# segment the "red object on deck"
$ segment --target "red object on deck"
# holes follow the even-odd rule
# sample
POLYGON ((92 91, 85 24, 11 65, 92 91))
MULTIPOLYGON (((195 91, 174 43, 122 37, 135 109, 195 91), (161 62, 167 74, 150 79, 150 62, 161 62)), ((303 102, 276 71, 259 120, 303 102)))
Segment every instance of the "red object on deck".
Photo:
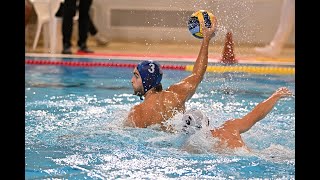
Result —
POLYGON ((227 32, 226 36, 225 43, 222 56, 221 62, 227 64, 232 64, 237 63, 237 61, 234 54, 234 44, 232 36, 232 33, 231 32, 227 32))

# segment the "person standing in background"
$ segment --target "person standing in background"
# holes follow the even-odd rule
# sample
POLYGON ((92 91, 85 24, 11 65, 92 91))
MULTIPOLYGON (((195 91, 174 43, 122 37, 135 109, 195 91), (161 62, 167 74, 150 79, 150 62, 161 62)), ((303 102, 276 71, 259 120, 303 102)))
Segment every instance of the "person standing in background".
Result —
POLYGON ((295 20, 295 0, 283 0, 283 2, 281 12, 280 22, 277 30, 272 40, 267 46, 263 47, 256 47, 255 50, 256 52, 265 56, 274 57, 278 56, 281 52, 293 29, 295 20))
MULTIPOLYGON (((101 34, 98 30, 94 24, 94 23, 89 13, 89 25, 88 29, 91 36, 93 36, 96 41, 97 45, 99 46, 103 46, 108 45, 109 41, 102 35, 101 34)), ((65 3, 61 2, 58 10, 55 15, 56 17, 63 18, 63 14, 64 4, 65 3)), ((76 15, 75 13, 74 16, 76 15)), ((78 10, 78 7, 77 8, 78 10)), ((89 11, 90 13, 90 10, 89 11)))
POLYGON ((89 12, 92 2, 92 0, 65 0, 64 3, 63 10, 62 27, 63 43, 63 47, 62 54, 72 54, 71 48, 72 46, 71 42, 73 27, 73 18, 76 12, 77 8, 77 1, 79 1, 79 6, 78 4, 79 10, 78 31, 78 39, 77 44, 79 48, 77 52, 92 53, 94 52, 87 47, 87 42, 89 26, 89 12))

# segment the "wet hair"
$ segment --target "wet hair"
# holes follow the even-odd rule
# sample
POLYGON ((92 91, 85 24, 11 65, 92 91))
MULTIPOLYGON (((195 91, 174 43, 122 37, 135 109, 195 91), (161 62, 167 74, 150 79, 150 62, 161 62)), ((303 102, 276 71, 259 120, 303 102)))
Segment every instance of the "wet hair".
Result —
POLYGON ((159 92, 163 90, 162 84, 161 83, 159 84, 154 87, 155 91, 159 92))
POLYGON ((162 72, 160 64, 158 62, 151 60, 146 60, 148 61, 144 61, 140 62, 137 66, 137 69, 142 79, 144 93, 145 93, 152 88, 155 87, 156 91, 161 91, 162 89, 161 81, 162 79, 163 72, 162 72))

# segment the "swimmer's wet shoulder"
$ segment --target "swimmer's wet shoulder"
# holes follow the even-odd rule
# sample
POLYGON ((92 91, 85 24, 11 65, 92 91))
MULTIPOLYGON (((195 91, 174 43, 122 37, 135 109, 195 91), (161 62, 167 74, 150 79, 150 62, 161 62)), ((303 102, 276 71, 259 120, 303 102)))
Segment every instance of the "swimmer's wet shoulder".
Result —
POLYGON ((182 112, 184 109, 184 104, 180 102, 175 95, 175 94, 169 91, 153 92, 152 91, 154 90, 152 90, 146 94, 144 101, 139 104, 133 107, 130 112, 128 118, 128 120, 133 121, 136 127, 144 128, 151 125, 156 124, 160 124, 160 126, 164 119, 168 119, 174 116, 176 112, 182 112), (176 107, 174 108, 171 107, 176 107))

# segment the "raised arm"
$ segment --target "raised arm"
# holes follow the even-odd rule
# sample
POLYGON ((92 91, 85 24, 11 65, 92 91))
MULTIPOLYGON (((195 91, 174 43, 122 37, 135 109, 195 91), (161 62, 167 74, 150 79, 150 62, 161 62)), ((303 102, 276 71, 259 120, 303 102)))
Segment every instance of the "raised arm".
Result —
POLYGON ((204 23, 202 20, 201 22, 203 37, 199 53, 193 68, 191 75, 190 75, 185 78, 180 82, 169 87, 168 90, 173 91, 174 91, 181 96, 185 97, 185 101, 186 100, 190 99, 195 92, 198 86, 202 80, 206 71, 207 66, 208 62, 208 56, 209 44, 213 34, 216 28, 216 20, 215 17, 212 21, 212 26, 209 28, 205 27, 204 23))
POLYGON ((230 126, 231 125, 238 130, 240 134, 245 132, 249 130, 254 124, 264 118, 273 108, 278 101, 280 99, 284 97, 291 96, 293 92, 289 91, 286 87, 281 87, 276 91, 267 99, 261 102, 250 112, 242 118, 233 120, 228 122, 230 126))

